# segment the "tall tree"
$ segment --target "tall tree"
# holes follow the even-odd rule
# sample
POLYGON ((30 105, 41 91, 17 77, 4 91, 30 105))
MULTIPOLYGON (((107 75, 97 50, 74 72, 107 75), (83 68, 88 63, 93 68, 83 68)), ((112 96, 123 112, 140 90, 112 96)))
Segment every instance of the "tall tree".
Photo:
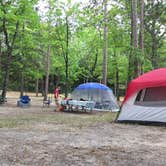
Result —
POLYGON ((45 89, 44 96, 44 100, 47 100, 48 98, 48 94, 49 80, 50 68, 50 64, 51 48, 51 44, 50 40, 51 32, 50 33, 51 29, 51 23, 52 25, 51 19, 52 9, 53 11, 52 7, 52 3, 51 0, 49 0, 48 5, 48 10, 49 8, 47 22, 48 35, 47 33, 48 39, 48 43, 46 43, 46 46, 47 50, 45 56, 45 87, 44 91, 45 89))
POLYGON ((104 22, 103 20, 104 26, 103 41, 103 84, 107 85, 107 63, 108 49, 107 51, 108 47, 107 49, 108 45, 107 47, 108 37, 108 30, 107 19, 108 15, 107 10, 107 0, 103 0, 104 10, 104 22))
MULTIPOLYGON (((144 55, 144 0, 140 0, 139 3, 140 1, 140 24, 139 39, 139 47, 141 51, 143 57, 144 55)), ((143 64, 141 61, 140 66, 140 72, 138 73, 142 74, 143 72, 143 64)))
POLYGON ((139 74, 139 68, 138 70, 139 66, 137 53, 138 49, 138 27, 137 18, 138 20, 137 11, 137 0, 132 0, 132 22, 131 20, 132 24, 132 44, 133 48, 134 62, 134 77, 137 77, 139 74))
MULTIPOLYGON (((10 0, 12 1, 0 1, 1 5, 0 6, 0 16, 1 14, 0 20, 2 27, 1 31, 2 31, 1 35, 3 44, 3 50, 4 54, 3 59, 3 66, 5 67, 4 72, 2 87, 2 97, 5 98, 8 85, 9 81, 9 76, 13 78, 12 73, 15 69, 15 71, 19 71, 19 67, 14 64, 22 64, 22 58, 23 60, 25 55, 24 54, 27 49, 23 48, 23 44, 20 43, 24 43, 24 45, 28 45, 27 44, 24 40, 26 39, 23 37, 25 34, 22 30, 25 25, 25 27, 28 32, 32 31, 29 25, 33 25, 34 21, 36 26, 37 24, 37 14, 34 8, 35 1, 27 1, 21 0, 15 1, 17 2, 10 0), (16 67, 13 69, 14 65, 16 67)), ((15 75, 16 76, 17 72, 15 75)))
POLYGON ((1 1, 1 9, 3 13, 3 16, 1 20, 2 22, 2 30, 5 40, 6 49, 5 53, 6 57, 5 71, 4 82, 3 80, 2 91, 2 101, 6 101, 4 100, 6 96, 7 87, 9 79, 10 68, 11 66, 12 54, 14 47, 15 42, 17 37, 19 28, 19 24, 20 24, 18 19, 16 19, 15 23, 15 27, 13 32, 9 31, 8 25, 10 24, 8 19, 12 19, 8 17, 8 14, 10 9, 9 7, 12 3, 11 1, 7 2, 3 1, 1 1))

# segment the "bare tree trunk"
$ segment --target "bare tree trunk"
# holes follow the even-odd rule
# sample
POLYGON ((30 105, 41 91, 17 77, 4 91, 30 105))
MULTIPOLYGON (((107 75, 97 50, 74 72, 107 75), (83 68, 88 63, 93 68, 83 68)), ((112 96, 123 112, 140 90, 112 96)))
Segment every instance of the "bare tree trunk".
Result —
POLYGON ((68 95, 69 83, 69 81, 68 83, 69 79, 69 75, 68 72, 69 74, 68 67, 68 57, 66 57, 65 66, 65 73, 66 77, 65 84, 65 97, 69 96, 68 95))
POLYGON ((103 38, 104 42, 103 49, 103 82, 102 80, 103 84, 107 85, 107 60, 108 54, 107 50, 108 48, 107 44, 108 34, 107 17, 107 0, 103 0, 104 8, 104 31, 103 38))
POLYGON ((35 87, 36 97, 38 97, 39 89, 39 79, 37 77, 35 87))
POLYGON ((115 88, 116 86, 115 92, 115 96, 117 96, 117 100, 119 100, 120 95, 119 97, 120 93, 119 95, 119 75, 118 66, 116 66, 115 77, 115 88))
POLYGON ((144 0, 140 0, 140 35, 139 42, 139 46, 142 52, 143 55, 144 53, 144 0))
POLYGON ((45 67, 46 71, 45 84, 45 89, 44 100, 47 100, 48 95, 48 91, 49 79, 49 75, 50 61, 50 44, 48 47, 46 58, 46 69, 45 67))
POLYGON ((1 72, 2 59, 2 41, 0 37, 0 70, 1 72))
MULTIPOLYGON (((144 0, 140 0, 140 26, 139 41, 139 48, 141 49, 142 55, 143 57, 144 55, 144 0)), ((143 64, 141 61, 140 68, 140 74, 144 73, 143 72, 143 64)))
POLYGON ((133 32, 132 30, 133 36, 133 41, 132 39, 133 43, 133 47, 134 61, 134 77, 137 77, 139 75, 139 71, 138 67, 139 69, 139 64, 137 55, 138 43, 138 39, 137 28, 138 30, 137 21, 137 0, 132 0, 132 17, 133 29, 132 27, 133 32))
MULTIPOLYGON (((132 79, 133 77, 133 57, 132 50, 131 48, 128 56, 128 76, 127 83, 126 88, 128 84, 132 79)), ((131 24, 131 28, 130 41, 130 45, 132 49, 133 46, 133 32, 132 34, 133 30, 133 25, 132 12, 130 15, 131 24)), ((132 9, 132 4, 131 7, 132 9)), ((131 1, 130 2, 131 4, 131 1)))
POLYGON ((152 38, 152 65, 154 69, 158 68, 157 61, 157 41, 154 35, 152 38))
POLYGON ((20 97, 23 96, 24 90, 24 79, 22 71, 20 73, 20 97))
POLYGON ((45 96, 45 76, 43 76, 41 80, 41 85, 42 91, 41 89, 42 93, 42 96, 45 96))
POLYGON ((114 50, 114 55, 113 53, 114 58, 113 56, 114 60, 114 64, 113 64, 115 67, 115 77, 114 88, 114 92, 115 96, 117 96, 118 101, 119 99, 119 75, 118 64, 117 60, 116 47, 114 50))
POLYGON ((92 82, 94 79, 94 72, 96 68, 98 57, 98 51, 97 49, 95 56, 94 62, 92 66, 90 71, 91 77, 90 78, 92 82))
POLYGON ((9 79, 10 68, 11 62, 11 50, 8 50, 7 53, 7 58, 5 73, 4 79, 2 87, 2 99, 4 100, 6 97, 7 87, 9 79))
POLYGON ((6 65, 5 65, 6 67, 4 79, 2 87, 2 97, 3 101, 5 101, 7 89, 9 79, 10 69, 12 58, 11 60, 12 56, 12 53, 15 42, 17 35, 19 26, 19 22, 16 23, 15 32, 13 35, 12 41, 9 40, 9 36, 6 26, 6 18, 4 17, 2 21, 2 30, 4 34, 5 38, 5 44, 7 48, 6 55, 7 56, 6 59, 6 65))
POLYGON ((69 86, 69 65, 68 60, 69 62, 68 56, 69 52, 68 54, 69 44, 69 30, 68 19, 66 16, 66 46, 65 61, 65 65, 66 69, 65 67, 66 81, 65 96, 66 98, 68 96, 69 86))

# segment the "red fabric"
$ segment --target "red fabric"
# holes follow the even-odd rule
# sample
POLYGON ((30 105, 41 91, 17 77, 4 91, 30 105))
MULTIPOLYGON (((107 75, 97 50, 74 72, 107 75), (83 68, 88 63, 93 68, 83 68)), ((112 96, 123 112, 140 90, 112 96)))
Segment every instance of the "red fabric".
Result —
POLYGON ((56 88, 54 92, 54 97, 56 100, 59 96, 59 93, 60 89, 58 88, 56 88))
POLYGON ((166 86, 166 68, 159 68, 161 69, 157 69, 146 73, 131 81, 127 89, 126 95, 124 99, 123 103, 129 98, 136 92, 142 89, 144 89, 148 87, 153 87, 166 86))

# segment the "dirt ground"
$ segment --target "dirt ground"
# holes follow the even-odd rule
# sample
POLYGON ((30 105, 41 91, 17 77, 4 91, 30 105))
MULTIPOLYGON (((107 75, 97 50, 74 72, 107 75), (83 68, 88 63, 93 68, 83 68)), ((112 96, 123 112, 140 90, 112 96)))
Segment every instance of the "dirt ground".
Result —
POLYGON ((48 108, 42 108, 42 99, 31 96, 32 100, 31 107, 27 108, 20 108, 16 106, 17 96, 12 96, 12 93, 8 98, 8 102, 2 106, 0 106, 0 121, 7 120, 11 121, 12 117, 14 120, 18 119, 19 124, 16 125, 13 120, 9 127, 1 126, 0 131, 0 166, 16 165, 17 166, 27 165, 34 166, 166 166, 166 127, 162 126, 149 126, 130 124, 120 124, 107 121, 92 121, 95 118, 104 114, 96 113, 94 115, 90 114, 63 113, 54 111, 54 103, 48 108), (72 124, 78 119, 81 119, 81 125, 72 124), (86 123, 85 119, 91 118, 91 123, 86 123), (26 121, 26 124, 22 121, 20 119, 26 121), (71 120, 69 123, 66 119, 71 120), (65 122, 63 124, 63 117, 65 122))

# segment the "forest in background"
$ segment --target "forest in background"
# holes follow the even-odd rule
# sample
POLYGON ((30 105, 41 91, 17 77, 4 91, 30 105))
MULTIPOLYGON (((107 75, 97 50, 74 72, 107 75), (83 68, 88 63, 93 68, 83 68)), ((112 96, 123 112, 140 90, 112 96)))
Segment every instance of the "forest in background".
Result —
POLYGON ((20 96, 29 91, 39 93, 41 91, 46 99, 49 92, 53 92, 55 86, 59 85, 66 97, 78 84, 92 81, 95 82, 100 82, 105 84, 112 88, 116 96, 123 95, 129 81, 145 72, 158 68, 166 67, 166 0, 89 0, 85 3, 76 1, 74 4, 72 0, 45 0, 41 1, 35 0, 0 0, 0 89, 2 89, 1 97, 5 99, 7 90, 13 90, 20 91, 20 96))

